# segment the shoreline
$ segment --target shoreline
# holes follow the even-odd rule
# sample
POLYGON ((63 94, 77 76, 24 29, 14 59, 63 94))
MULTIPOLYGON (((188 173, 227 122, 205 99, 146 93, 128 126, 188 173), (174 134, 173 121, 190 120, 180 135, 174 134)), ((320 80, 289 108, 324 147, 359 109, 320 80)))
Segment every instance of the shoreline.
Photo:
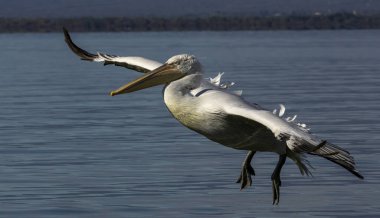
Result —
POLYGON ((73 32, 154 32, 177 31, 257 31, 268 30, 272 31, 281 30, 347 30, 380 29, 380 14, 374 15, 358 15, 350 13, 337 13, 328 15, 299 15, 277 16, 219 16, 197 17, 174 17, 170 18, 150 17, 109 17, 101 18, 89 17, 67 18, 0 18, 0 33, 55 32, 61 32, 63 26, 69 29, 73 32))

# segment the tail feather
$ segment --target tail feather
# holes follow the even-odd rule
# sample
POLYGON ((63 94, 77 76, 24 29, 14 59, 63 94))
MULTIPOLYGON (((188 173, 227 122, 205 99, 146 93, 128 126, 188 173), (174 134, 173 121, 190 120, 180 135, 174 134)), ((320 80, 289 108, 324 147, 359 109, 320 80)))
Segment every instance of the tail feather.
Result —
POLYGON ((312 155, 318 155, 341 166, 347 170, 354 175, 361 179, 365 179, 364 178, 356 168, 354 159, 350 154, 349 152, 337 146, 327 142, 323 142, 323 146, 318 147, 317 149, 313 151, 308 153, 312 155))
POLYGON ((308 167, 313 168, 310 164, 308 160, 306 158, 305 159, 303 154, 296 153, 292 151, 289 149, 287 149, 287 156, 295 162, 299 169, 302 176, 303 175, 312 176, 312 174, 308 167))

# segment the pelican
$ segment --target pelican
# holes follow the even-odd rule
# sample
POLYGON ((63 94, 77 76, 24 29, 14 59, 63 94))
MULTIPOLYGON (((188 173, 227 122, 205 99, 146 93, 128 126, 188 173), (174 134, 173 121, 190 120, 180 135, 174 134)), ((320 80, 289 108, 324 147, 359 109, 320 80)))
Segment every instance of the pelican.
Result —
POLYGON ((251 103, 241 97, 241 91, 230 91, 229 87, 234 84, 221 82, 221 74, 214 78, 208 80, 203 78, 203 69, 201 64, 195 56, 186 54, 175 55, 167 60, 164 64, 141 57, 124 57, 99 53, 93 54, 82 49, 73 42, 67 30, 64 29, 65 40, 71 50, 83 60, 97 62, 102 62, 106 65, 112 64, 144 73, 142 76, 111 92, 111 96, 132 92, 159 85, 164 85, 163 92, 163 99, 169 111, 181 124, 213 141, 234 149, 247 150, 247 155, 242 164, 242 168, 237 181, 242 189, 252 185, 252 177, 256 174, 250 162, 256 152, 273 152, 279 155, 278 162, 271 176, 273 194, 272 199, 273 206, 278 204, 280 199, 280 189, 281 183, 280 172, 287 158, 291 158, 298 167, 302 175, 311 175, 308 162, 305 158, 305 154, 317 155, 341 166, 360 179, 364 178, 356 168, 354 159, 349 152, 312 134, 305 124, 297 123, 294 117, 284 118, 285 107, 281 104, 279 112, 266 110, 257 104, 251 103))

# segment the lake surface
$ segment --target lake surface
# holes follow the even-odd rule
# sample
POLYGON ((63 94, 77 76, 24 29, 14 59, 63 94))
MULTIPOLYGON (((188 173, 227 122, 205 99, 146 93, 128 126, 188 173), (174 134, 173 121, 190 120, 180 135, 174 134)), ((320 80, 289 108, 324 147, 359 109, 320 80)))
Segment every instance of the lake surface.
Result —
POLYGON ((0 34, 0 217, 242 217, 380 217, 380 210, 380 31, 317 31, 295 32, 278 31, 274 32, 210 32, 154 33, 73 33, 73 40, 90 51, 100 51, 120 55, 143 56, 164 62, 170 56, 181 53, 195 54, 203 64, 208 78, 225 71, 224 80, 236 82, 234 89, 242 89, 245 98, 271 110, 284 103, 290 115, 298 114, 298 120, 309 125, 314 133, 350 151, 355 158, 359 169, 366 178, 362 181, 330 162, 314 156, 308 158, 313 166, 313 177, 302 177, 293 162, 288 160, 282 172, 281 205, 272 206, 272 192, 270 176, 278 159, 276 154, 262 153, 255 155, 253 162, 256 174, 251 188, 241 191, 236 181, 246 152, 230 149, 210 141, 180 125, 168 112, 162 100, 161 86, 126 95, 111 97, 107 94, 141 74, 122 68, 81 61, 66 47, 62 34, 0 34))

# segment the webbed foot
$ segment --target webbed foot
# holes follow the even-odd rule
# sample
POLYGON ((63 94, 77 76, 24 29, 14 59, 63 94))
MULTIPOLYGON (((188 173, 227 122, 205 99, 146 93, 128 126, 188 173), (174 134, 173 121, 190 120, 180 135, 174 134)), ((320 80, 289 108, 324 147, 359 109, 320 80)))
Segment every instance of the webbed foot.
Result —
POLYGON ((255 175, 255 171, 254 170, 250 164, 250 163, 246 164, 243 164, 243 165, 240 176, 236 182, 237 183, 241 183, 241 190, 245 188, 249 185, 250 187, 252 184, 252 175, 255 175))
POLYGON ((280 190, 281 182, 280 175, 272 175, 272 183, 273 199, 273 205, 277 205, 279 204, 280 196, 280 190))
POLYGON ((249 151, 242 165, 242 168, 241 173, 236 183, 241 183, 241 190, 245 188, 249 185, 250 187, 252 184, 252 180, 251 176, 256 174, 253 168, 250 163, 255 153, 255 151, 249 151))
POLYGON ((286 159, 286 154, 282 154, 284 155, 280 155, 279 160, 273 173, 271 177, 272 182, 273 200, 273 205, 277 205, 279 204, 280 196, 280 188, 281 184, 280 173, 282 168, 285 163, 286 159))

